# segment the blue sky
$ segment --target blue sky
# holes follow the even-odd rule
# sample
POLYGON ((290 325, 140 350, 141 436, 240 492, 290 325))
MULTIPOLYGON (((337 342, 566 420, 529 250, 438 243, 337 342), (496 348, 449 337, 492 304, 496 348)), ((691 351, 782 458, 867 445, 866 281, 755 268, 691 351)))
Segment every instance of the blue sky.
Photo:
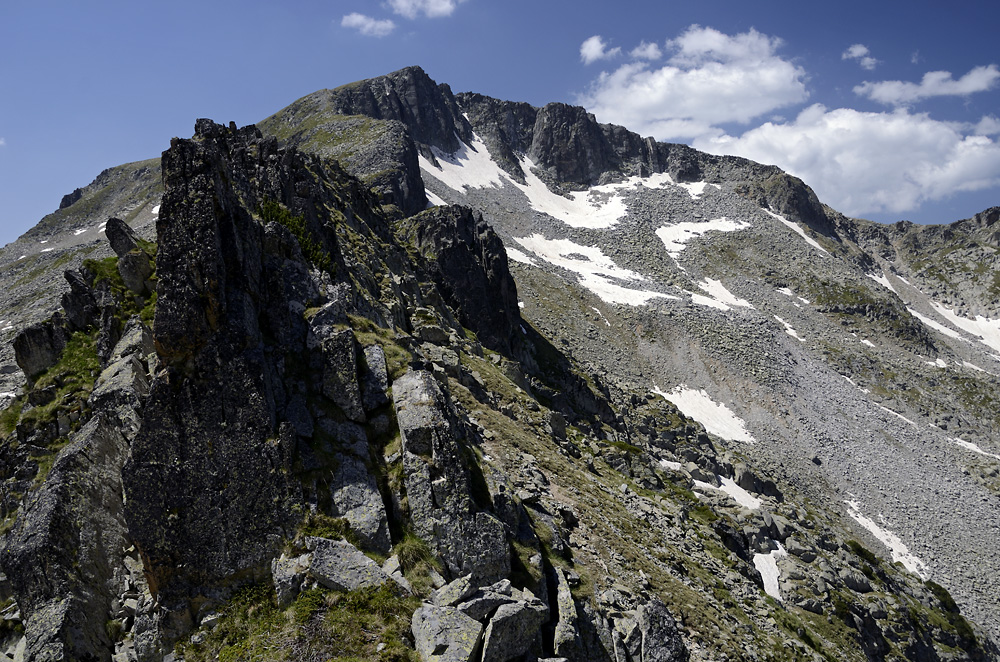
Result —
POLYGON ((556 100, 585 105, 602 121, 621 123, 642 134, 779 165, 805 179, 827 203, 846 213, 880 221, 951 222, 1000 203, 1000 57, 994 43, 1000 5, 984 2, 858 2, 814 3, 709 1, 695 2, 464 0, 311 1, 207 0, 161 3, 3 0, 0 10, 0 244, 11 241, 57 207, 62 195, 90 182, 103 168, 159 155, 173 136, 189 136, 198 116, 245 124, 258 121, 308 93, 417 64, 456 91, 470 91, 540 105, 556 100))

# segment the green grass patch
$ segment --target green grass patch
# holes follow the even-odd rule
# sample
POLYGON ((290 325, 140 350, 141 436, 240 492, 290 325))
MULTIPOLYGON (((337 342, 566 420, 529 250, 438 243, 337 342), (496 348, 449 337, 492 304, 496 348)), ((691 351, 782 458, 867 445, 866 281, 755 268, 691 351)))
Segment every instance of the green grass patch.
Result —
POLYGON ((258 211, 263 223, 276 222, 290 230, 298 242, 303 254, 313 267, 332 274, 334 265, 331 256, 323 247, 322 243, 318 241, 308 227, 304 216, 293 216, 289 210, 276 201, 270 200, 265 200, 258 211))

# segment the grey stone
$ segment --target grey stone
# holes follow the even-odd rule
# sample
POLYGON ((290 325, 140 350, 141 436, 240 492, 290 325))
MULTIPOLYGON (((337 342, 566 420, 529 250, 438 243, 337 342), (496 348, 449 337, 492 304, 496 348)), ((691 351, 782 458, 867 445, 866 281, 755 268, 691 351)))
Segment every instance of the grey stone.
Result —
POLYGON ((441 607, 433 605, 424 605, 416 610, 412 617, 411 624, 416 650, 424 662, 472 662, 481 642, 483 631, 483 625, 452 607, 441 607))
POLYGON ((153 265, 148 255, 141 249, 137 248, 121 256, 117 265, 117 269, 126 287, 135 295, 143 295, 149 292, 149 280, 153 273, 153 265))
POLYGON ((272 560, 271 566, 272 580, 279 605, 284 607, 290 604, 298 595, 311 565, 312 555, 307 553, 294 557, 289 557, 283 554, 279 557, 272 560))
POLYGON ((364 348, 365 368, 362 377, 362 399, 365 410, 370 413, 389 403, 388 392, 389 388, 388 373, 384 352, 379 345, 371 345, 364 348))
POLYGON ((871 583, 865 575, 851 568, 845 568, 840 570, 839 577, 846 586, 852 590, 861 593, 868 593, 872 591, 871 583))
POLYGON ((130 355, 134 354, 145 363, 151 355, 155 354, 155 347, 151 330, 136 316, 129 319, 120 339, 111 353, 109 361, 113 362, 130 355))
POLYGON ((312 553, 309 566, 309 574, 325 587, 336 590, 348 591, 381 585, 391 580, 376 563, 347 541, 334 541, 323 538, 307 537, 305 541, 307 547, 312 553))
POLYGON ((60 357, 68 339, 65 328, 59 323, 60 317, 54 317, 52 320, 35 324, 26 328, 15 337, 13 345, 17 365, 21 368, 30 383, 39 375, 56 363, 60 357))
POLYGON ((484 636, 483 655, 482 662, 505 662, 519 657, 527 653, 537 641, 541 626, 548 616, 548 609, 540 601, 536 600, 531 602, 521 601, 500 606, 491 619, 484 636))
POLYGON ((665 606, 658 598, 654 599, 639 608, 637 616, 642 634, 642 662, 686 662, 689 658, 689 652, 681 637, 674 619, 665 606))
POLYGON ((324 360, 322 388, 323 394, 338 406, 351 421, 362 422, 366 421, 358 383, 357 349, 353 331, 346 329, 341 331, 333 332, 322 337, 321 344, 324 360))
POLYGON ((135 231, 126 223, 120 219, 113 217, 108 219, 105 229, 105 234, 111 245, 112 249, 119 258, 138 248, 138 242, 139 238, 135 231))
POLYGON ((469 598, 477 590, 477 586, 473 582, 471 574, 467 574, 454 580, 445 586, 434 591, 431 596, 431 602, 438 606, 455 606, 469 598))
POLYGON ((339 453, 333 474, 332 499, 336 516, 344 517, 359 537, 364 547, 386 555, 391 547, 387 513, 373 473, 365 459, 368 455, 368 444, 363 430, 355 424, 349 423, 338 426, 340 440, 346 445, 353 443, 353 452, 339 453))

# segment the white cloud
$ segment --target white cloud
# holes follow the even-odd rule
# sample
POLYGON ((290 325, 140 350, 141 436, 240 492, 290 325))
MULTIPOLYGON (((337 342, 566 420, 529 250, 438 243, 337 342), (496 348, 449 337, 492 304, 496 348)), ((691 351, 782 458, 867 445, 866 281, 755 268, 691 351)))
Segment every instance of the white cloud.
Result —
POLYGON ((662 56, 662 52, 659 46, 655 43, 649 43, 642 41, 639 46, 634 49, 630 52, 630 56, 636 59, 651 60, 659 60, 662 56))
POLYGON ((581 45, 580 50, 581 61, 588 65, 598 60, 616 58, 621 52, 620 46, 608 50, 607 45, 599 35, 595 35, 585 40, 581 45))
MULTIPOLYGON (((984 116, 976 125, 974 131, 975 135, 993 135, 1000 134, 1000 119, 992 115, 990 116, 984 116)), ((2 144, 2 140, 0 140, 0 144, 2 144)))
POLYGON ((891 105, 902 105, 935 96, 964 96, 993 89, 1000 80, 1000 69, 994 64, 974 68, 956 81, 949 71, 935 71, 926 73, 919 84, 903 81, 864 82, 853 89, 855 93, 881 103, 891 105))
POLYGON ((420 14, 433 18, 450 16, 463 0, 387 0, 392 12, 410 19, 414 19, 420 14))
POLYGON ((852 59, 857 60, 861 67, 867 70, 873 70, 879 62, 871 56, 868 48, 862 44, 854 44, 842 53, 842 60, 852 59))
POLYGON ((394 21, 387 19, 380 20, 358 13, 351 13, 343 17, 341 21, 341 26, 347 28, 356 29, 364 36, 382 37, 386 36, 392 32, 396 27, 394 21))
POLYGON ((6 145, 6 142, 4 138, 2 137, 0 137, 0 147, 2 147, 6 145))
MULTIPOLYGON (((695 25, 667 45, 673 54, 664 66, 656 68, 645 62, 634 62, 623 65, 611 73, 604 72, 578 100, 602 121, 623 125, 635 131, 664 140, 719 136, 722 132, 714 127, 720 123, 737 122, 745 123, 780 108, 805 101, 808 96, 805 85, 806 74, 803 69, 775 55, 782 42, 753 30, 735 35, 726 35, 716 30, 695 25)), ((605 53, 605 46, 599 37, 591 37, 581 48, 581 56, 586 63, 596 60, 595 54, 605 53)))
MULTIPOLYGON (((980 190, 1000 185, 1000 144, 986 136, 971 134, 969 126, 935 120, 924 113, 911 113, 904 109, 880 113, 861 112, 845 108, 830 110, 817 104, 804 109, 794 121, 782 124, 766 123, 737 137, 729 136, 695 142, 697 148, 716 153, 737 154, 760 162, 774 164, 801 178, 815 189, 820 199, 844 213, 855 215, 874 212, 902 212, 914 210, 925 201, 943 199, 957 192, 980 190)), ((984 118, 980 126, 997 128, 996 118, 984 118)))

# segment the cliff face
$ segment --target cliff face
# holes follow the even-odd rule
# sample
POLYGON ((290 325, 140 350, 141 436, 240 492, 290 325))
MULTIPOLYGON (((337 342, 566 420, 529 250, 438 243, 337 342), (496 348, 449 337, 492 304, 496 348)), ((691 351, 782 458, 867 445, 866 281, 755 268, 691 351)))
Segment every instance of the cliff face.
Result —
MULTIPOLYGON (((198 121, 192 139, 175 139, 161 159, 163 182, 151 243, 131 230, 145 218, 106 223, 113 257, 93 259, 66 273, 62 310, 20 333, 13 349, 28 382, 3 415, 6 436, 0 445, 0 652, 24 660, 134 660, 187 659, 580 660, 997 659, 989 633, 966 620, 952 596, 907 555, 908 571, 868 550, 851 524, 865 486, 856 484, 850 514, 801 465, 840 471, 838 449, 868 454, 877 442, 852 443, 875 419, 827 363, 868 375, 870 357, 839 355, 841 327, 913 353, 951 351, 895 298, 868 290, 857 270, 940 244, 939 237, 902 228, 879 231, 824 209, 806 185, 771 167, 655 143, 560 103, 539 108, 470 94, 456 95, 414 68, 304 98, 254 128, 198 121), (770 319, 777 313, 816 332, 819 360, 770 319), (587 215, 621 193, 623 215, 607 226, 587 215), (721 236, 754 228, 754 241, 729 244, 697 225, 702 218, 721 236), (670 244, 650 218, 685 222, 670 244), (726 389, 745 421, 707 397, 726 389), (704 234, 705 253, 682 258, 683 243, 704 234), (680 376, 703 379, 703 390, 673 388, 680 376), (816 247, 789 243, 793 223, 816 247), (440 200, 468 203, 428 207, 425 186, 440 200), (648 183, 620 191, 614 187, 633 175, 648 183), (754 304, 719 289, 722 278, 754 304), (760 410, 735 404, 749 392, 760 410)), ((995 214, 985 214, 949 231, 991 245, 995 214)), ((65 215, 89 200, 87 190, 66 200, 65 215)), ((919 378, 893 354, 898 379, 919 378)))

